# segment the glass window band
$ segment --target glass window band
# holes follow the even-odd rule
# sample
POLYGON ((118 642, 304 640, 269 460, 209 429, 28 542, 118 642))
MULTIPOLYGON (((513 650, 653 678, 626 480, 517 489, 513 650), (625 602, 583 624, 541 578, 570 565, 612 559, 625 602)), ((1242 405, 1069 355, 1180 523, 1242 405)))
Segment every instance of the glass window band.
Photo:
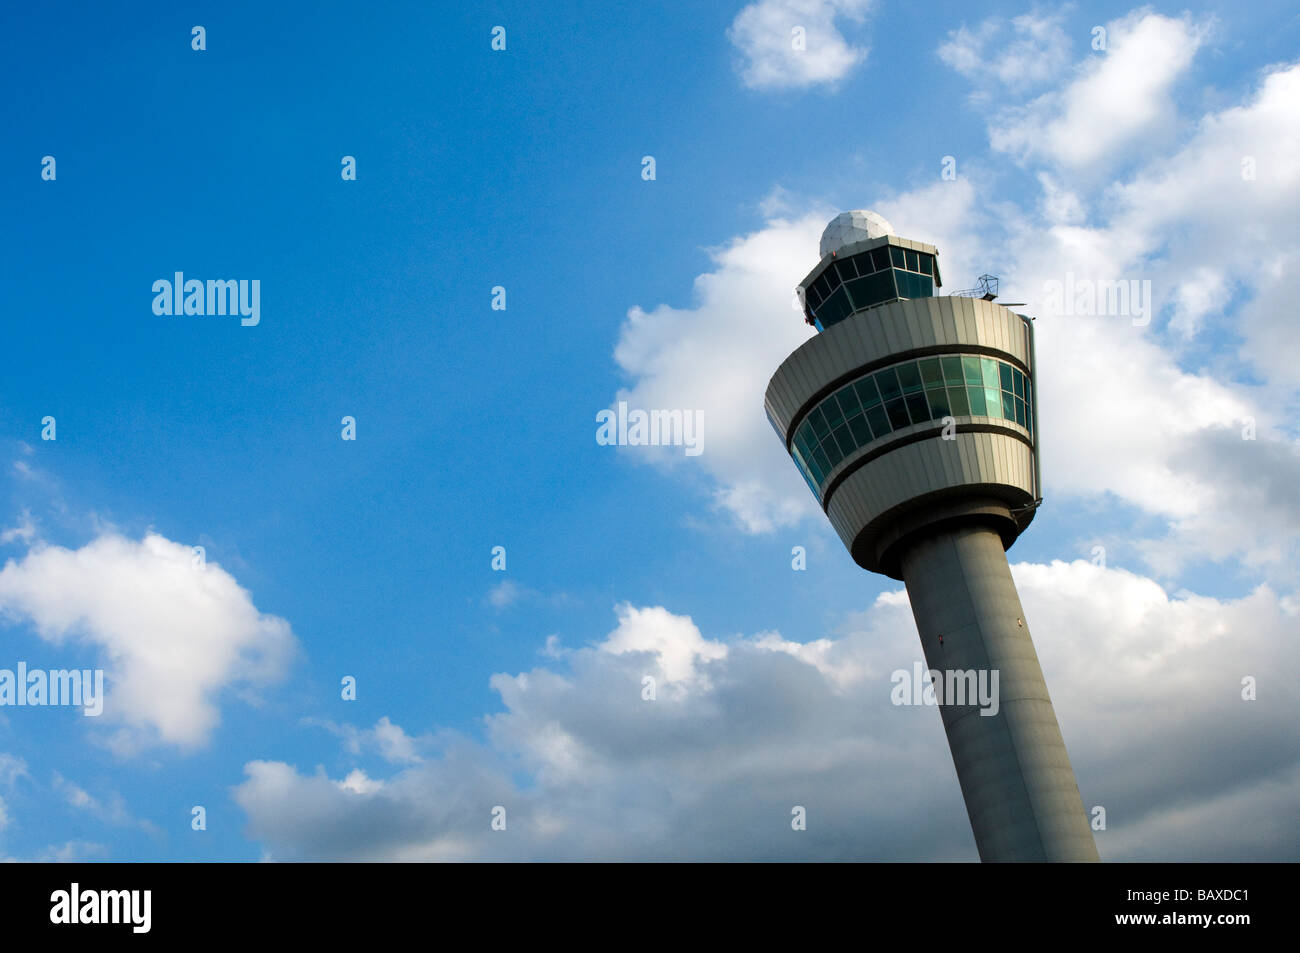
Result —
POLYGON ((992 358, 969 355, 951 355, 903 362, 859 377, 826 396, 803 418, 792 439, 792 456, 805 479, 819 496, 831 471, 851 454, 901 428, 929 421, 940 421, 945 417, 985 416, 1018 424, 1033 433, 1031 382, 1017 367, 992 358))

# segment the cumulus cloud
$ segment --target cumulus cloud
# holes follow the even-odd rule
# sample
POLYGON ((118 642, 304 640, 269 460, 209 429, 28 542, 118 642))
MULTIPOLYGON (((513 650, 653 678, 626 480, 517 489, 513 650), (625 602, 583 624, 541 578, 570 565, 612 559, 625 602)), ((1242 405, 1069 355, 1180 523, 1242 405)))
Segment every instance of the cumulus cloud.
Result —
POLYGON ((1300 116, 1289 105, 1300 92, 1300 64, 1270 68, 1243 104, 1205 115, 1183 145, 1146 163, 1130 179, 1101 190, 1068 193, 1049 176, 1048 201, 1056 207, 1091 207, 1089 222, 1023 220, 1011 228, 1005 242, 1015 293, 1038 318, 1042 436, 1050 492, 1095 498, 1109 494, 1166 520, 1170 531, 1159 545, 1141 545, 1166 573, 1190 559, 1238 557, 1274 578, 1294 581, 1296 531, 1292 516, 1300 491, 1290 475, 1298 446, 1294 424, 1300 357, 1284 304, 1300 291, 1293 264, 1300 256, 1291 210, 1300 186, 1300 116), (1046 293, 1050 282, 1098 286, 1102 281, 1150 282, 1149 327, 1136 327, 1127 315, 1066 314, 1046 293), (1187 355, 1187 344, 1208 337, 1209 355, 1187 355), (1243 362, 1254 365, 1256 382, 1241 384, 1243 362), (1243 156, 1250 158, 1256 177, 1244 176, 1243 156), (1168 333, 1161 333, 1161 315, 1168 317, 1168 333), (1271 474, 1273 490, 1259 485, 1271 474), (1229 359, 1239 346, 1240 362, 1229 359), (1251 429, 1257 440, 1241 439, 1251 429))
MULTIPOLYGON (((1076 172, 1112 167, 1132 147, 1139 147, 1146 154, 1171 131, 1171 118, 1177 115, 1171 96, 1175 83, 1182 78, 1208 33, 1209 25, 1186 16, 1174 19, 1142 9, 1106 24, 1107 50, 1092 54, 1076 66, 1077 74, 1065 88, 1050 92, 1025 105, 1000 112, 990 133, 993 147, 1025 159, 1042 159, 1076 172)), ((944 58, 961 68, 962 59, 951 54, 944 58)))
POLYGON ((783 450, 765 415, 762 396, 771 375, 784 357, 812 333, 797 310, 794 289, 804 272, 794 273, 792 264, 815 259, 817 243, 829 215, 819 212, 793 220, 774 218, 762 229, 712 251, 714 270, 695 278, 694 304, 686 309, 660 305, 648 311, 634 306, 621 329, 613 357, 635 383, 616 395, 631 407, 701 410, 707 437, 703 454, 686 459, 678 448, 632 447, 623 452, 669 467, 702 467, 714 483, 713 500, 749 531, 763 531, 793 522, 817 508, 783 450))
MULTIPOLYGON (((689 619, 660 607, 619 607, 618 626, 597 644, 565 653, 565 666, 492 678, 505 710, 488 718, 486 743, 444 739, 440 755, 382 777, 304 773, 283 762, 251 761, 234 797, 248 816, 248 831, 276 859, 820 859, 975 860, 975 850, 937 710, 890 704, 891 673, 921 658, 905 593, 891 591, 838 635, 800 646, 772 633, 709 639, 689 619), (648 674, 681 689, 645 700, 642 681, 648 674), (791 830, 791 809, 807 810, 808 830, 791 830), (506 808, 506 831, 489 827, 496 806, 506 808)), ((1015 565, 1014 571, 1086 802, 1107 809, 1108 830, 1098 835, 1103 859, 1295 860, 1300 815, 1300 740, 1286 728, 1300 713, 1300 699, 1283 676, 1298 660, 1293 633, 1300 607, 1263 586, 1237 601, 1170 595, 1148 578, 1081 562, 1015 565), (1241 678, 1259 678, 1259 701, 1242 701, 1241 678)))
POLYGON ((223 690, 256 688, 282 676, 296 644, 287 621, 258 611, 247 591, 215 562, 196 567, 191 548, 152 533, 137 541, 109 532, 76 550, 38 544, 20 559, 10 559, 0 572, 0 610, 13 621, 29 623, 43 641, 88 650, 80 667, 105 669, 106 699, 100 720, 112 726, 111 745, 125 754, 156 743, 187 749, 203 744, 219 721, 218 701, 223 690))
POLYGON ((743 59, 738 66, 744 85, 757 89, 802 88, 823 84, 835 85, 866 59, 869 50, 848 40, 840 30, 841 20, 860 27, 873 4, 873 0, 759 0, 740 10, 728 31, 728 38, 743 59))

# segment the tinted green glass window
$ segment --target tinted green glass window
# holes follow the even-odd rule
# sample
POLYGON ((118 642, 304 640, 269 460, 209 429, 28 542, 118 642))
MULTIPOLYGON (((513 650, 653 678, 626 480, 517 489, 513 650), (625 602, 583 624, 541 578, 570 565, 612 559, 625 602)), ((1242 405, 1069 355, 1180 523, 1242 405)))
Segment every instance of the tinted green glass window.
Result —
POLYGON ((866 410, 866 415, 874 435, 877 439, 890 433, 891 429, 888 418, 883 408, 878 404, 866 410))
POLYGON ((872 250, 871 255, 871 259, 874 270, 878 272, 889 268, 889 257, 886 248, 882 246, 872 250))
POLYGON ((919 256, 920 260, 920 266, 921 273, 928 276, 932 274, 932 268, 933 256, 926 254, 922 254, 919 256))
POLYGON ((910 425, 910 420, 904 400, 900 398, 888 401, 885 406, 891 424, 894 429, 899 429, 910 425))
POLYGON ((906 250, 906 268, 911 271, 918 273, 920 269, 918 253, 912 250, 906 250))
POLYGON ((825 400, 818 406, 825 416, 828 427, 832 430, 840 424, 844 418, 844 414, 838 403, 833 396, 825 400))
POLYGON ((814 283, 814 287, 823 301, 831 292, 832 288, 829 276, 832 273, 828 271, 823 273, 814 283))
POLYGON ((842 457, 846 456, 854 450, 856 446, 851 435, 847 424, 842 424, 833 431, 833 435, 839 447, 842 457))
POLYGON ((819 405, 810 412, 809 417, 814 433, 819 440, 825 436, 829 431, 829 426, 819 405))
POLYGON ((982 373, 983 384, 985 388, 998 389, 1000 386, 999 381, 998 362, 990 358, 980 358, 982 373))
POLYGON ((879 392, 873 378, 869 376, 858 381, 855 386, 861 405, 865 408, 869 408, 879 403, 880 399, 879 392))
POLYGON ((989 358, 968 355, 936 357, 900 363, 848 383, 818 403, 796 430, 791 449, 798 466, 817 494, 832 469, 841 464, 847 456, 901 428, 947 417, 983 416, 1014 421, 1033 433, 1033 413, 1028 398, 1031 388, 1030 378, 1011 365, 989 358))
POLYGON ((900 395, 901 391, 895 370, 891 368, 874 374, 874 379, 880 391, 883 400, 888 400, 900 395))
POLYGON ((860 310, 880 303, 895 297, 895 292, 891 274, 888 270, 868 277, 856 279, 848 285, 848 290, 852 297, 854 307, 860 310))
POLYGON ((892 268, 882 273, 887 278, 891 289, 890 298, 902 297, 902 292, 897 283, 897 277, 899 273, 896 269, 892 268))
POLYGON ((857 274, 852 258, 839 259, 835 264, 835 268, 841 280, 846 281, 856 278, 857 274))
POLYGON ((922 384, 918 366, 914 363, 899 365, 896 369, 900 385, 903 393, 908 394, 915 393, 921 390, 922 384))
POLYGON ((849 315, 852 309, 845 289, 841 286, 835 290, 817 310, 817 316, 826 327, 839 322, 849 315))
POLYGON ((864 446, 870 442, 872 438, 870 427, 864 415, 860 413, 849 420, 849 428, 855 443, 859 447, 864 446))
POLYGON ((905 267, 905 257, 903 249, 895 246, 890 246, 890 255, 893 266, 901 269, 905 267))
POLYGON ((873 273, 874 269, 869 252, 854 256, 854 261, 857 272, 859 276, 867 276, 873 273))
POLYGON ((819 485, 823 480, 826 472, 817 464, 813 456, 810 456, 805 459, 809 472, 819 485))
POLYGON ((933 296, 933 279, 927 276, 919 275, 915 276, 917 292, 914 297, 929 297, 933 296))

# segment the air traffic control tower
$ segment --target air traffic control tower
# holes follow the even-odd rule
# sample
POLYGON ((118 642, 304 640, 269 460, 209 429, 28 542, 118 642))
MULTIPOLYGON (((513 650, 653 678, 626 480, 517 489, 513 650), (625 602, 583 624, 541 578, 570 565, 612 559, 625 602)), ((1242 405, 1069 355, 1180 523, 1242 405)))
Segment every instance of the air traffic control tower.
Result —
POLYGON ((806 320, 819 331, 780 365, 766 389, 769 419, 857 565, 905 582, 929 669, 941 672, 998 672, 998 713, 983 715, 977 702, 939 707, 980 856, 983 861, 1098 861, 1096 847, 1005 553, 1032 519, 1041 494, 1038 464, 1033 329, 1030 320, 994 302, 995 295, 934 296, 941 283, 936 247, 896 236, 888 222, 874 212, 854 211, 837 215, 822 235, 819 262, 800 285, 806 320))

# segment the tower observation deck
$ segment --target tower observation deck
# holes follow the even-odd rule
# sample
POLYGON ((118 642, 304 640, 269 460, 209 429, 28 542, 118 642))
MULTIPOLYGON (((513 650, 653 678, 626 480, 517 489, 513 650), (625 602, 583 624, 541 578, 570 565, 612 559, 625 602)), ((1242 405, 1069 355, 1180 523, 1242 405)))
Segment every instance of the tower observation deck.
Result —
POLYGON ((822 235, 820 260, 799 286, 806 320, 821 332, 794 351, 775 372, 766 391, 766 414, 855 562, 865 569, 905 581, 929 670, 940 673, 981 673, 998 688, 997 712, 944 698, 940 710, 980 856, 983 861, 1097 861, 1096 847, 1005 554, 1029 524, 1041 499, 1037 444, 1036 369, 1032 321, 986 298, 934 295, 941 284, 936 247, 894 235, 890 224, 874 212, 853 211, 835 217, 822 235))

